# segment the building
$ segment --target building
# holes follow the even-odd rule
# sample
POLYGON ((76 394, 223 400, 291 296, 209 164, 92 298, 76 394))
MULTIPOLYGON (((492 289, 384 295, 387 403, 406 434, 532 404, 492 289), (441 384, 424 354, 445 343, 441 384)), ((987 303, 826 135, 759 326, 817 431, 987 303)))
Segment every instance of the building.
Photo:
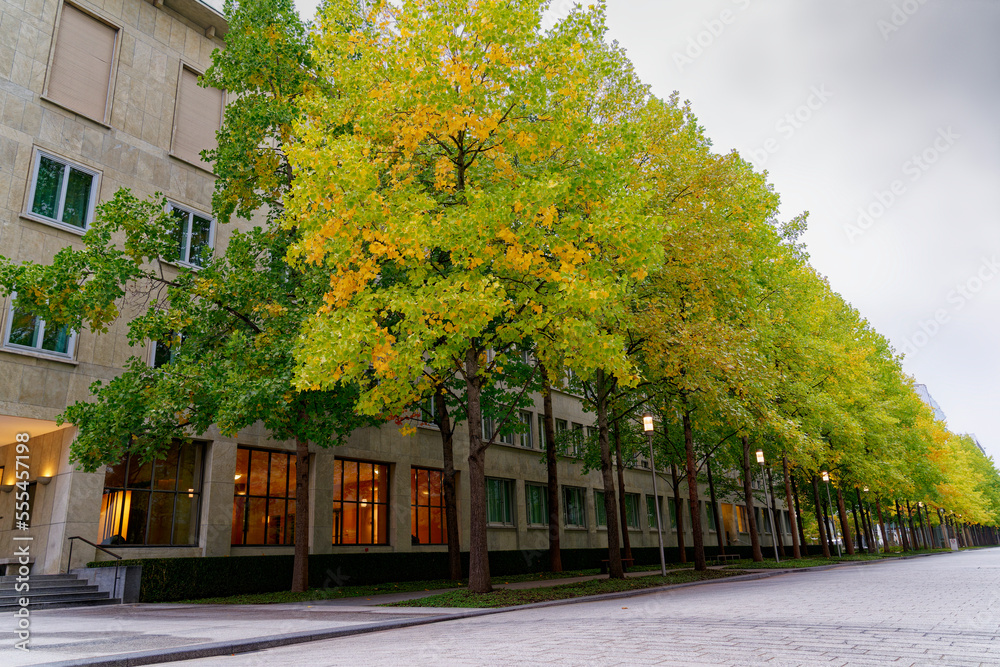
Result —
MULTIPOLYGON (((17 261, 49 262, 60 248, 79 245, 97 204, 124 186, 141 196, 163 191, 176 214, 183 263, 194 263, 199 247, 225 248, 229 232, 213 223, 210 204, 214 176, 198 154, 213 144, 225 101, 224 93, 195 85, 227 31, 223 17, 199 0, 0 0, 0 254, 17 261)), ((154 362, 155 346, 129 347, 122 321, 104 335, 47 328, 45 322, 16 311, 8 297, 0 311, 0 556, 14 553, 13 535, 20 534, 12 490, 20 472, 16 433, 29 433, 28 487, 35 571, 51 574, 108 556, 78 543, 69 562, 69 538, 79 536, 132 558, 292 554, 294 515, 294 443, 271 441, 265 431, 248 429, 233 439, 211 430, 193 444, 176 447, 165 460, 143 464, 132 458, 94 473, 79 472, 67 460, 75 428, 54 421, 67 406, 86 398, 92 382, 113 378, 132 355, 154 362)), ((312 553, 444 551, 440 436, 433 427, 419 423, 415 435, 403 436, 395 425, 360 430, 340 449, 311 448, 310 540, 312 553)), ((547 527, 538 402, 520 415, 527 431, 492 447, 487 457, 491 550, 546 549, 547 527)), ((583 474, 579 459, 560 461, 563 548, 604 548, 600 474, 583 474)), ((650 473, 639 466, 625 471, 628 524, 633 547, 657 545, 650 473)), ((558 430, 585 430, 592 421, 572 395, 557 392, 554 399, 558 430)), ((463 545, 468 543, 468 479, 464 473, 467 442, 461 430, 455 435, 463 545)), ((746 542, 746 511, 731 501, 721 507, 730 543, 746 542)), ((711 515, 701 503, 707 545, 716 544, 711 515)), ((668 490, 662 485, 659 502, 666 517, 668 490)), ((786 544, 790 541, 787 512, 781 512, 786 544)), ((676 544, 676 535, 668 530, 667 544, 676 544)))
POLYGON ((946 422, 947 419, 945 414, 940 406, 930 394, 926 384, 915 384, 914 389, 923 402, 929 407, 930 407, 936 419, 942 422, 946 422))

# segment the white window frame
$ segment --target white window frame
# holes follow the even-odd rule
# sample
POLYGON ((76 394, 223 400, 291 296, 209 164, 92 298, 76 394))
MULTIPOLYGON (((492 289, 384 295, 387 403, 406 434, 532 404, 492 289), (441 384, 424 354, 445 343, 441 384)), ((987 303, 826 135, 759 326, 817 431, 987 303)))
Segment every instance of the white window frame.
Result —
MULTIPOLYGON (((11 343, 10 338, 15 308, 14 303, 16 294, 12 296, 7 308, 7 319, 4 327, 3 348, 7 350, 24 351, 36 355, 61 359, 75 360, 76 344, 78 332, 70 330, 67 346, 67 352, 65 353, 17 344, 11 343)), ((40 342, 44 337, 46 323, 44 319, 35 316, 38 321, 38 328, 37 338, 40 342)))
POLYGON ((520 410, 519 415, 521 426, 527 426, 527 432, 519 431, 516 435, 516 441, 519 446, 529 449, 534 449, 534 430, 533 425, 534 419, 533 414, 529 411, 520 410))
POLYGON ((172 215, 176 211, 184 212, 187 216, 186 229, 184 233, 185 237, 184 248, 184 257, 179 257, 175 260, 165 260, 169 263, 194 269, 199 269, 203 267, 190 261, 191 230, 194 215, 208 219, 210 223, 208 245, 214 255, 215 246, 216 222, 214 217, 191 207, 187 206, 168 200, 167 209, 167 213, 172 215))
POLYGON ((32 220, 80 235, 86 232, 92 224, 99 192, 101 172, 43 149, 35 148, 29 180, 29 189, 22 215, 32 220), (40 162, 43 156, 63 165, 64 170, 56 218, 50 218, 32 211, 36 191, 40 162), (70 168, 89 174, 93 177, 88 208, 83 228, 65 223, 60 220, 64 212, 65 200, 69 177, 70 168))

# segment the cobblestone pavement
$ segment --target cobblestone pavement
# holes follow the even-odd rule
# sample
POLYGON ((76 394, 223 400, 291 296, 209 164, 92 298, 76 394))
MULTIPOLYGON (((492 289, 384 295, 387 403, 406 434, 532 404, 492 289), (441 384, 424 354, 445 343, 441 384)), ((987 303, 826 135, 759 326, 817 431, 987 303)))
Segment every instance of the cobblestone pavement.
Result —
POLYGON ((689 667, 705 665, 832 666, 846 665, 941 666, 1000 665, 1000 549, 987 549, 906 560, 793 573, 756 581, 723 582, 624 599, 531 609, 273 649, 250 654, 205 659, 171 664, 255 667, 314 665, 669 665, 689 667))

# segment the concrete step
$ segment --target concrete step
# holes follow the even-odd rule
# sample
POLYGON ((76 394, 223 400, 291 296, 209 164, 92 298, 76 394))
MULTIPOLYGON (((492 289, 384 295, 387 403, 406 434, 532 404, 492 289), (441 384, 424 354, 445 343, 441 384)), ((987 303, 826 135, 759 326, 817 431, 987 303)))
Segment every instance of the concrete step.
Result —
MULTIPOLYGON (((78 576, 71 574, 29 574, 31 582, 66 581, 75 581, 79 580, 78 576)), ((2 575, 0 578, 0 586, 12 582, 16 582, 19 577, 16 575, 2 575)))
MULTIPOLYGON (((63 579, 53 580, 30 577, 27 582, 32 590, 40 589, 59 588, 69 588, 88 585, 86 581, 82 579, 63 579)), ((16 586, 21 585, 17 582, 0 582, 0 594, 6 591, 10 591, 14 590, 16 586)))
POLYGON ((0 603, 8 603, 12 600, 16 600, 22 597, 27 597, 41 601, 50 601, 69 600, 81 598, 87 598, 96 596, 101 597, 109 597, 109 592, 100 592, 96 586, 87 586, 86 588, 80 589, 74 589, 63 591, 44 591, 30 590, 24 593, 18 593, 4 592, 0 597, 0 603))
POLYGON ((99 592, 99 588, 95 585, 89 585, 81 581, 80 585, 68 586, 62 586, 36 587, 33 583, 29 583, 29 589, 26 591, 19 591, 9 588, 0 589, 0 601, 10 598, 18 598, 27 595, 31 597, 93 593, 99 592))
POLYGON ((88 584, 86 580, 71 574, 40 575, 31 575, 26 579, 30 590, 19 592, 15 588, 18 576, 0 576, 0 613, 20 609, 19 600, 26 596, 30 601, 29 606, 30 610, 50 608, 75 607, 96 605, 119 604, 120 600, 110 598, 110 593, 100 591, 97 585, 88 584))
MULTIPOLYGON (((55 609, 76 607, 97 606, 120 604, 121 600, 108 598, 105 593, 104 597, 88 599, 81 599, 61 601, 37 601, 33 596, 29 606, 29 610, 34 611, 42 609, 55 609)), ((10 604, 5 602, 0 604, 0 613, 5 614, 16 610, 21 607, 16 604, 10 604)))

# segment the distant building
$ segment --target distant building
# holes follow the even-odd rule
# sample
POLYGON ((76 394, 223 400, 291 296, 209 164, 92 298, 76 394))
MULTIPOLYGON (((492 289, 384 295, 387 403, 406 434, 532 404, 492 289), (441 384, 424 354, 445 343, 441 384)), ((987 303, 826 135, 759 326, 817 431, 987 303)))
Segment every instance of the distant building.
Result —
POLYGON ((936 401, 930 394, 925 384, 916 384, 914 388, 918 395, 933 411, 935 418, 943 422, 946 421, 946 416, 939 404, 936 401))
POLYGON ((979 450, 985 455, 986 455, 985 449, 979 441, 976 435, 971 433, 967 434, 972 440, 979 450))

